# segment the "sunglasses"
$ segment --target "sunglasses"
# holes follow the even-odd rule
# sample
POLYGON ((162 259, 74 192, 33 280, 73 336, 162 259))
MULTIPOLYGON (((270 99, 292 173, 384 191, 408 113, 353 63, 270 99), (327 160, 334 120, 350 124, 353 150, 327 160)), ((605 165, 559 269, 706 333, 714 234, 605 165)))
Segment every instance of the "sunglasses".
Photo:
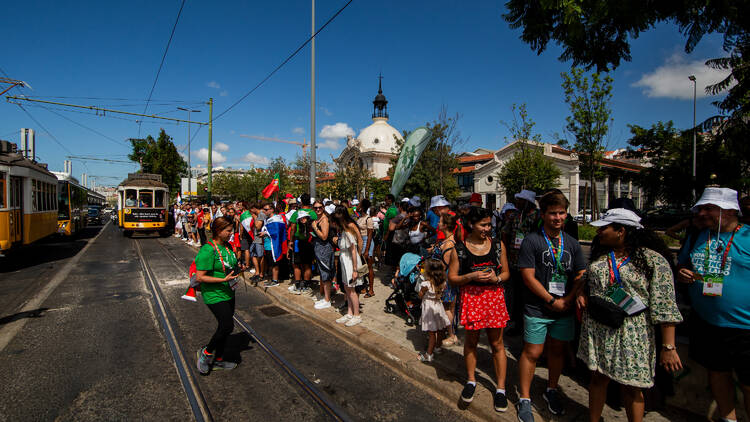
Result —
POLYGON ((325 207, 321 206, 317 206, 319 207, 313 207, 313 209, 322 209, 325 207))

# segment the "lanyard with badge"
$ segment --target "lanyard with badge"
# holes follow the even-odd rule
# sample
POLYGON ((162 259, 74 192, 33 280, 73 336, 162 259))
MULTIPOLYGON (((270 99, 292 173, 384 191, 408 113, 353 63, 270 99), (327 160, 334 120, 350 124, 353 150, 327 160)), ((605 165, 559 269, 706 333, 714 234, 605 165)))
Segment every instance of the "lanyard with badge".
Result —
POLYGON ((646 306, 638 296, 632 296, 625 292, 620 274, 620 269, 630 261, 629 257, 624 258, 618 264, 613 251, 610 251, 608 258, 608 267, 610 276, 609 285, 606 291, 606 295, 611 298, 614 302, 630 316, 634 315, 646 309, 646 306))
MULTIPOLYGON (((227 273, 227 268, 228 268, 223 259, 221 252, 217 246, 217 245, 212 242, 209 242, 214 248, 219 257, 220 261, 222 265, 222 270, 226 275, 227 273)), ((238 282, 238 278, 237 278, 230 280, 228 283, 230 288, 235 289, 238 282)), ((231 273, 233 269, 229 266, 229 273, 231 273)))
POLYGON ((567 281, 567 276, 563 267, 562 261, 564 250, 564 237, 561 231, 560 236, 560 240, 557 248, 556 249, 542 227, 542 232, 552 258, 554 267, 552 277, 549 283, 549 294, 560 296, 565 296, 565 288, 567 281))
MULTIPOLYGON (((718 273, 709 273, 709 267, 710 249, 711 237, 709 232, 705 250, 703 272, 704 272, 703 281, 703 290, 702 292, 704 296, 722 296, 724 280, 724 271, 729 252, 735 235, 743 225, 739 224, 734 230, 726 246, 722 255, 721 266, 718 273)), ((720 249, 719 243, 721 241, 720 236, 717 235, 717 253, 720 249)))

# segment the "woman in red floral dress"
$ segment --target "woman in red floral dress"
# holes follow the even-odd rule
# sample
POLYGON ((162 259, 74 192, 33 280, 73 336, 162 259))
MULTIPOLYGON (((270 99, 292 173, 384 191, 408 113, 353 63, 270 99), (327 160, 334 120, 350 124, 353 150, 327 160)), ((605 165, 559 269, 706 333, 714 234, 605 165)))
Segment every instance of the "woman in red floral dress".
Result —
POLYGON ((503 283, 509 281, 510 273, 504 244, 499 240, 493 240, 491 236, 491 214, 489 210, 477 207, 471 207, 463 223, 468 233, 463 242, 458 242, 453 250, 449 251, 449 269, 448 278, 450 283, 460 288, 460 321, 466 331, 464 346, 464 356, 468 379, 460 398, 467 403, 472 401, 476 386, 475 374, 476 362, 476 350, 481 331, 485 329, 491 345, 497 385, 494 397, 494 406, 496 411, 504 411, 508 408, 505 392, 505 383, 507 363, 502 332, 509 319, 505 302, 503 283))

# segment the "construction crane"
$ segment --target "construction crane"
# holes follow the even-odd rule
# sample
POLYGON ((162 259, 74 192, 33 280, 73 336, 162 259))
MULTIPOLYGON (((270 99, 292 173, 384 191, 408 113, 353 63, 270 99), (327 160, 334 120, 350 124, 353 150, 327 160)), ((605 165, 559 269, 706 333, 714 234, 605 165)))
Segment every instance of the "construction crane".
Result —
POLYGON ((303 152, 303 156, 307 157, 307 148, 308 144, 304 138, 302 143, 295 141, 284 140, 276 138, 266 137, 261 136, 253 135, 240 134, 239 136, 248 138, 253 139, 266 141, 275 142, 285 143, 297 145, 302 147, 303 152))

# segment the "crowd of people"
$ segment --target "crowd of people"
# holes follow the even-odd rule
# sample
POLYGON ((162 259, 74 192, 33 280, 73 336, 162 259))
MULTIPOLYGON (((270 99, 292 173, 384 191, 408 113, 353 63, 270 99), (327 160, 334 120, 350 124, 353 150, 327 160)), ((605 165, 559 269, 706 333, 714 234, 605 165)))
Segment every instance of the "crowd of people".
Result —
POLYGON ((563 415, 566 405, 557 385, 571 345, 591 372, 589 387, 590 421, 600 421, 610 380, 621 385, 628 421, 641 421, 645 412, 643 390, 653 386, 657 367, 674 374, 683 367, 676 345, 676 326, 684 321, 677 300, 689 303, 689 356, 709 371, 709 386, 723 421, 736 421, 734 376, 738 381, 750 414, 750 273, 750 230, 747 226, 750 200, 743 198, 741 209, 736 190, 709 186, 692 209, 694 215, 676 260, 662 236, 644 227, 631 201, 624 197, 613 202, 606 213, 590 224, 598 228, 588 257, 578 241, 578 226, 568 213, 568 199, 557 189, 540 194, 524 189, 499 210, 490 210, 475 193, 466 205, 455 206, 438 194, 425 203, 417 196, 398 200, 390 194, 377 204, 367 199, 335 200, 289 195, 275 202, 174 205, 175 236, 200 247, 195 261, 203 298, 219 322, 211 341, 197 353, 200 373, 234 367, 222 360, 223 346, 231 330, 235 288, 240 271, 249 270, 253 284, 268 288, 279 286, 280 280, 291 279, 290 292, 315 297, 314 309, 328 309, 337 290, 346 297, 337 323, 353 326, 361 323, 360 300, 374 296, 375 268, 392 275, 405 254, 419 255, 421 272, 414 284, 421 300, 421 330, 428 335, 428 347, 417 359, 430 363, 443 346, 459 343, 456 333, 462 327, 466 381, 460 399, 471 403, 476 389, 477 346, 483 329, 491 347, 495 378, 494 409, 500 412, 507 410, 505 335, 523 335, 524 346, 519 359, 518 417, 521 422, 532 422, 531 386, 537 363, 544 353, 549 374, 542 396, 551 414, 563 415))

